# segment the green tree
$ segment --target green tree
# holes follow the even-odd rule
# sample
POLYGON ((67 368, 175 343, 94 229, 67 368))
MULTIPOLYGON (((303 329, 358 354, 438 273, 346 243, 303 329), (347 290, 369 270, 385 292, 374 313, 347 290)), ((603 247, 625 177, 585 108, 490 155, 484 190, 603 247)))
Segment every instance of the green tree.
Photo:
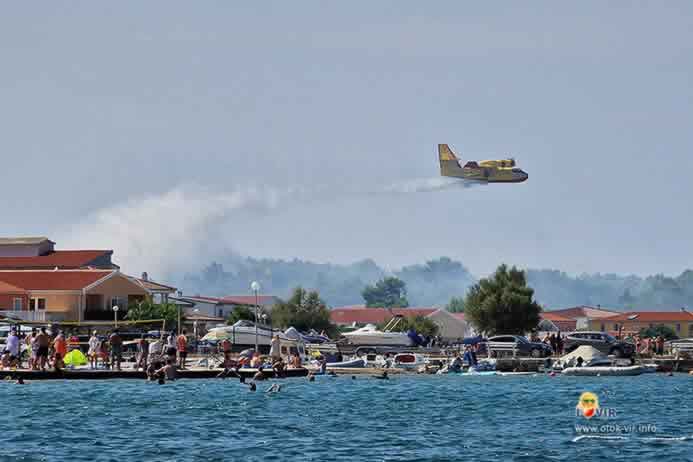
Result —
POLYGON ((450 312, 464 312, 464 298, 460 297, 452 297, 446 307, 446 310, 450 312))
POLYGON ((255 312, 252 308, 245 306, 236 306, 229 314, 226 321, 227 325, 232 325, 240 320, 244 320, 255 321, 255 312))
MULTIPOLYGON (((434 336, 438 333, 439 329, 438 325, 436 324, 430 319, 420 315, 410 317, 402 317, 400 321, 390 330, 398 332, 407 332, 412 329, 420 335, 429 336, 434 336)), ((382 330, 390 320, 377 326, 382 330)))
POLYGON ((283 301, 274 306, 272 313, 273 324, 275 327, 286 328, 292 326, 301 331, 306 331, 312 329, 320 332, 324 330, 331 334, 336 333, 336 327, 331 323, 329 310, 324 302, 320 297, 317 291, 309 291, 299 287, 294 289, 292 296, 287 301, 283 301))
POLYGON ((648 328, 644 328, 638 333, 642 337, 655 337, 662 336, 665 340, 669 340, 678 338, 674 330, 668 326, 661 324, 648 328))
MULTIPOLYGON (((145 300, 140 302, 134 302, 129 305, 125 319, 135 321, 158 319, 165 319, 167 328, 177 328, 178 316, 178 306, 172 303, 154 303, 150 300, 145 300)), ((181 323, 186 317, 181 312, 181 323)))
POLYGON ((540 320, 541 307, 533 298, 534 290, 527 286, 525 273, 515 267, 509 268, 504 264, 497 268, 496 272, 492 276, 482 279, 470 288, 464 302, 466 318, 481 332, 488 335, 503 334, 522 334, 536 328, 540 320))
POLYGON ((403 307, 408 307, 409 305, 406 295, 407 295, 405 282, 396 277, 389 276, 377 281, 375 285, 367 285, 362 292, 362 296, 368 307, 380 307, 384 308, 403 307))

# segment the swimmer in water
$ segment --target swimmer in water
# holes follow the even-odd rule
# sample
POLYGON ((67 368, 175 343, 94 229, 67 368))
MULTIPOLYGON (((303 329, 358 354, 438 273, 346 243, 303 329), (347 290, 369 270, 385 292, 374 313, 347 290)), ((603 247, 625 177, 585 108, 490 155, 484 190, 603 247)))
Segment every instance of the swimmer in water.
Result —
POLYGON ((373 376, 374 378, 384 380, 389 380, 389 377, 387 371, 383 371, 383 372, 381 375, 373 376))
POLYGON ((256 391, 257 387, 254 381, 249 384, 249 391, 256 391))
POLYGON ((281 385, 276 383, 275 383, 265 391, 267 392, 265 393, 277 393, 281 391, 281 385))

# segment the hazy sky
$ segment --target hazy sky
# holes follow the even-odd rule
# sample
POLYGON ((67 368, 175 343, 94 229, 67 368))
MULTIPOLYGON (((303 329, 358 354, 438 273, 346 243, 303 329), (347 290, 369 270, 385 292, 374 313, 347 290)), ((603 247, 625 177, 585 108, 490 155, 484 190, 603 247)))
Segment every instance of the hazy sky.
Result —
POLYGON ((527 267, 553 267, 571 272, 676 273, 692 265, 693 250, 693 2, 540 2, 480 4, 476 2, 149 2, 7 2, 0 17, 0 122, 3 128, 0 138, 0 227, 2 235, 49 235, 61 246, 113 248, 125 271, 194 269, 228 248, 247 255, 348 262, 367 257, 392 267, 443 255, 461 259, 475 274, 484 274, 503 261, 527 267), (436 143, 447 142, 466 160, 514 155, 529 175, 528 183, 406 193, 438 175, 436 143), (376 194, 394 185, 398 194, 376 194))

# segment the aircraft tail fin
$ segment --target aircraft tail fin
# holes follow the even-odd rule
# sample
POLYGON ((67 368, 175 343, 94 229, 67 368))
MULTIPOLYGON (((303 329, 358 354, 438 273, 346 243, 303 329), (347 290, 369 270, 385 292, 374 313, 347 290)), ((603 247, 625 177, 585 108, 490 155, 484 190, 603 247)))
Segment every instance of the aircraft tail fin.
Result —
POLYGON ((462 177, 462 168, 459 162, 459 160, 451 150, 447 144, 439 144, 438 147, 441 176, 458 177, 462 177))

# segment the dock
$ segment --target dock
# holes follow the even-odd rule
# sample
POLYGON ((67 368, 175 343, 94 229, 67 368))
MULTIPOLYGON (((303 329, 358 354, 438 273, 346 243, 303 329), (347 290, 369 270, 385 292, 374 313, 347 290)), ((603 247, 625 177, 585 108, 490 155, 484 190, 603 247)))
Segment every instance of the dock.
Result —
MULTIPOLYGON (((125 370, 120 370, 63 369, 59 371, 48 370, 44 372, 21 369, 16 371, 6 370, 0 371, 0 380, 21 378, 26 381, 45 380, 96 380, 129 379, 146 380, 146 375, 145 371, 125 370)), ((198 369, 177 370, 178 379, 206 379, 215 378, 223 369, 198 369)), ((308 368, 290 368, 285 371, 284 377, 304 377, 308 375, 308 368)), ((253 367, 238 370, 240 376, 250 379, 259 371, 253 367)), ((263 369, 263 373, 269 378, 276 378, 274 371, 270 369, 263 369)))

